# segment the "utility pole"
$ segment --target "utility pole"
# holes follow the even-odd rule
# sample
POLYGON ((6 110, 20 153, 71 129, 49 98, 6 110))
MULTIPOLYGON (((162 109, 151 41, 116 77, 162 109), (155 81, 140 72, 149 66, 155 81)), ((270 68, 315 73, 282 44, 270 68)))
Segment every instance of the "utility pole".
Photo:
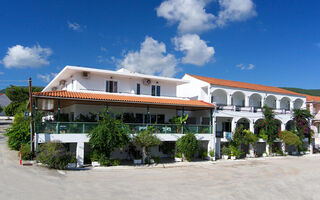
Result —
POLYGON ((32 156, 34 156, 34 148, 35 150, 34 145, 34 125, 33 121, 34 123, 33 115, 34 117, 33 112, 33 107, 32 90, 32 80, 30 76, 29 79, 29 103, 30 109, 29 107, 30 111, 30 126, 31 142, 31 148, 32 156))

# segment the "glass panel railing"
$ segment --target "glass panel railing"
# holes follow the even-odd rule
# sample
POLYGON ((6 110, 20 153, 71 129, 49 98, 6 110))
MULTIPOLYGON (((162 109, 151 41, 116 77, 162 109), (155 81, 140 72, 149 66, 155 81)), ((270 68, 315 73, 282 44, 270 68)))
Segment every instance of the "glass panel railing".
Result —
MULTIPOLYGON (((168 124, 146 124, 130 123, 126 123, 128 127, 128 131, 133 134, 147 129, 147 127, 151 126, 155 129, 155 133, 162 134, 174 134, 178 133, 179 134, 188 132, 197 133, 205 133, 207 134, 211 133, 211 127, 208 125, 190 125, 168 124)), ((36 132, 39 133, 56 134, 60 134, 58 133, 64 134, 69 133, 67 134, 77 133, 75 134, 84 133, 88 133, 95 127, 99 124, 95 122, 43 122, 36 126, 36 132)))

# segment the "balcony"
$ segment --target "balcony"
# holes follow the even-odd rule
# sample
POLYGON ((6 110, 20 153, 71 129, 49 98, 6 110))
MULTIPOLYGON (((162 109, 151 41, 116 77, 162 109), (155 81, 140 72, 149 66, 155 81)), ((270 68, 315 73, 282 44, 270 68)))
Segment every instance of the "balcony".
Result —
MULTIPOLYGON (((192 125, 188 124, 183 126, 176 124, 146 124, 130 123, 126 123, 128 126, 128 131, 132 134, 145 130, 149 126, 153 126, 156 134, 182 134, 188 132, 199 134, 211 134, 211 125, 192 125)), ((97 126, 98 122, 44 122, 36 126, 36 133, 53 134, 86 134, 90 132, 93 128, 97 126)))

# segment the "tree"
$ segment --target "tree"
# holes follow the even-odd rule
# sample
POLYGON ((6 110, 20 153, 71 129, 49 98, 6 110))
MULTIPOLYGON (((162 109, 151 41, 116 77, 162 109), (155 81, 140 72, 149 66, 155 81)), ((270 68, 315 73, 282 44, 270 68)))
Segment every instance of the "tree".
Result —
POLYGON ((0 105, 0 114, 3 110, 3 109, 0 105))
POLYGON ((93 129, 92 129, 88 135, 89 139, 89 144, 92 149, 96 153, 100 156, 103 156, 109 158, 111 153, 113 152, 115 148, 122 148, 127 145, 130 139, 129 134, 128 127, 120 120, 118 120, 114 118, 109 114, 106 111, 100 115, 100 121, 99 121, 97 126, 93 129))
POLYGON ((142 162, 145 163, 145 159, 147 159, 147 161, 149 164, 151 155, 150 154, 150 149, 151 147, 160 145, 161 143, 160 139, 154 134, 155 130, 152 125, 146 128, 145 130, 139 132, 134 136, 133 141, 134 144, 141 147, 142 149, 143 158, 142 162))
POLYGON ((295 109, 294 112, 293 117, 297 131, 299 137, 302 142, 305 137, 307 137, 309 140, 310 143, 312 140, 312 134, 310 126, 309 121, 313 117, 310 112, 311 111, 307 110, 295 109))
POLYGON ((270 154, 272 151, 272 144, 274 140, 278 137, 278 134, 280 130, 278 130, 277 121, 275 118, 275 115, 271 108, 265 105, 262 109, 263 111, 264 119, 262 123, 262 128, 265 135, 266 133, 267 137, 267 141, 269 145, 270 150, 270 154))
POLYGON ((236 128, 235 132, 233 135, 231 142, 231 148, 233 152, 234 155, 238 157, 241 153, 245 153, 241 151, 241 145, 251 145, 255 144, 258 140, 258 137, 253 133, 249 130, 244 129, 242 124, 240 126, 236 128))
MULTIPOLYGON (((11 85, 11 86, 6 88, 5 92, 7 96, 11 101, 11 103, 7 106, 5 110, 5 114, 9 116, 12 116, 21 111, 26 111, 27 109, 26 105, 29 97, 29 91, 28 87, 24 87, 16 86, 11 85)), ((32 87, 32 92, 40 92, 43 88, 41 87, 32 87)))
POLYGON ((281 131, 279 134, 279 138, 286 144, 288 145, 295 146, 297 147, 302 145, 302 142, 299 137, 295 134, 289 131, 281 131))
POLYGON ((182 153, 187 160, 191 160, 191 159, 197 151, 198 150, 199 142, 196 137, 194 133, 189 132, 185 134, 185 135, 178 139, 177 143, 177 148, 178 152, 182 153))

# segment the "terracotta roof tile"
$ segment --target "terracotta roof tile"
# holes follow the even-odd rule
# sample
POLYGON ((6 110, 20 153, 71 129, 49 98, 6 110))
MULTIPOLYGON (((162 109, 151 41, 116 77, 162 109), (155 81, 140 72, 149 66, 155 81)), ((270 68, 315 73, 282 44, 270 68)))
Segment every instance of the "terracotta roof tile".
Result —
POLYGON ((287 94, 294 95, 303 96, 305 95, 301 94, 290 91, 276 87, 262 85, 249 83, 234 81, 219 79, 214 78, 206 77, 195 75, 187 74, 189 75, 200 80, 207 82, 213 85, 225 86, 230 87, 247 89, 261 91, 271 92, 276 93, 287 94))
POLYGON ((119 102, 130 103, 144 103, 149 104, 172 105, 183 106, 194 107, 206 107, 210 108, 214 107, 214 105, 203 101, 197 100, 182 99, 166 98, 149 97, 133 96, 124 95, 106 94, 91 93, 77 92, 73 92, 62 90, 64 91, 55 91, 41 92, 37 92, 33 93, 34 96, 43 97, 50 97, 78 99, 95 100, 102 100, 119 102))
POLYGON ((315 101, 320 102, 320 96, 314 96, 306 95, 307 97, 307 101, 310 102, 311 101, 315 101))

